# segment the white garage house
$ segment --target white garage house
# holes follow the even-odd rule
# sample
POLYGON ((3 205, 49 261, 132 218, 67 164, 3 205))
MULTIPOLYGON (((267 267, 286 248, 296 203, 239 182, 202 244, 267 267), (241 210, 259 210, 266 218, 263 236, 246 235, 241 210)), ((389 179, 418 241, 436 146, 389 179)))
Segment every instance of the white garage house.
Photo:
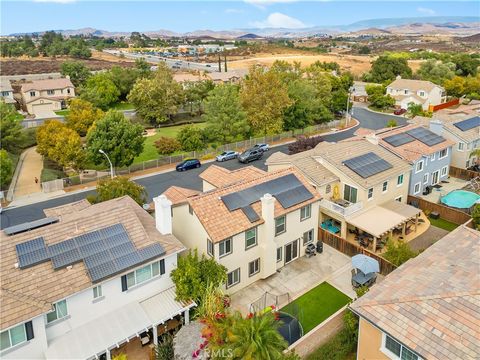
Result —
POLYGON ((22 84, 21 89, 22 102, 25 109, 28 113, 41 117, 53 112, 66 108, 68 99, 75 97, 75 88, 69 78, 60 78, 58 79, 54 79, 36 80, 22 84))

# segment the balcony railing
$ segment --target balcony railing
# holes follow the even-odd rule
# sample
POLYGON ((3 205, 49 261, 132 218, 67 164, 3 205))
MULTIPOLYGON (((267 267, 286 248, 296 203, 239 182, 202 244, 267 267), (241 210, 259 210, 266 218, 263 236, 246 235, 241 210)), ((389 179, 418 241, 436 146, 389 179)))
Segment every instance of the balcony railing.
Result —
POLYGON ((342 200, 343 205, 326 199, 322 199, 320 203, 320 206, 328 210, 330 210, 339 214, 343 216, 344 217, 349 216, 363 208, 363 202, 351 203, 345 200, 342 200))

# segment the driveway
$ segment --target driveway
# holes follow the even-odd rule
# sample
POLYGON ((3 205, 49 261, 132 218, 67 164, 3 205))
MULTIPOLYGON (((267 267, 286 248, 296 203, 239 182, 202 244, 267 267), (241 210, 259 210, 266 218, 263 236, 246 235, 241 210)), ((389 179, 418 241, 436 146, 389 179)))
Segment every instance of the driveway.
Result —
POLYGON ((392 114, 386 114, 372 111, 367 108, 354 106, 352 110, 352 117, 356 118, 360 123, 360 127, 376 130, 385 128, 390 120, 395 120, 397 123, 397 125, 404 125, 407 123, 407 119, 401 116, 397 116, 392 114))
POLYGON ((275 274, 266 279, 257 281, 233 294, 231 298, 233 308, 245 314, 249 312, 251 304, 260 298, 266 292, 278 297, 279 301, 278 306, 282 306, 298 297, 321 283, 326 281, 353 299, 356 295, 351 286, 351 258, 327 245, 324 245, 324 253, 308 258, 304 256, 287 265, 281 269, 275 274))

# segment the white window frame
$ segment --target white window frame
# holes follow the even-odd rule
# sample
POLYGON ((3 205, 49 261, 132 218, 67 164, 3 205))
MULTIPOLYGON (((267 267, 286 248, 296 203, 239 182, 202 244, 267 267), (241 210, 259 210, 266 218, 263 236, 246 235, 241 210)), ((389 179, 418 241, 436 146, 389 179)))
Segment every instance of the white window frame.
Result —
POLYGON ((92 288, 93 298, 95 300, 103 298, 103 292, 102 285, 98 285, 92 288))
POLYGON ((373 199, 374 189, 373 187, 369 188, 368 187, 367 194, 367 200, 369 201, 373 199))
POLYGON ((231 254, 233 251, 233 242, 231 237, 219 242, 219 258, 221 258, 231 254), (226 250, 226 244, 229 243, 230 250, 227 253, 226 250), (223 247, 223 253, 222 250, 222 245, 223 247))
POLYGON ((309 218, 311 218, 311 204, 308 204, 300 209, 300 221, 303 221, 309 218))
POLYGON ((208 237, 207 239, 207 254, 212 257, 214 257, 214 252, 215 254, 214 249, 215 245, 214 244, 208 237))
POLYGON ((127 289, 129 290, 135 287, 154 279, 162 276, 161 271, 161 267, 160 263, 165 260, 161 259, 163 260, 156 261, 134 270, 126 274, 127 285, 127 289), (139 282, 137 279, 137 272, 145 269, 150 266, 150 274, 151 274, 149 278, 141 281, 139 282), (132 273, 133 275, 133 284, 129 284, 129 277, 131 280, 132 273), (158 266, 158 274, 154 274, 154 265, 156 269, 158 266))
POLYGON ((31 97, 35 97, 36 96, 36 92, 34 91, 30 91, 30 93, 29 93, 31 97))
POLYGON ((434 161, 436 158, 436 153, 434 153, 430 155, 430 161, 434 161))
POLYGON ((444 149, 440 151, 439 150, 439 155, 438 159, 440 159, 438 160, 446 158, 448 155, 448 148, 447 148, 445 149, 444 149), (441 156, 442 151, 445 151, 445 155, 443 156, 441 156))
POLYGON ((425 97, 426 95, 425 91, 421 90, 423 91, 419 91, 419 96, 421 97, 425 97))
POLYGON ((258 258, 248 263, 248 271, 249 277, 251 277, 259 273, 260 271, 260 258, 258 258), (251 266, 253 263, 253 272, 249 271, 251 270, 251 266))
POLYGON ((429 180, 429 174, 428 172, 424 174, 423 179, 423 184, 428 184, 429 180))
POLYGON ((448 176, 448 166, 445 166, 441 168, 440 177, 448 176))
POLYGON ((58 301, 52 305, 54 309, 46 314, 45 313, 45 318, 46 324, 51 324, 56 322, 67 317, 68 315, 68 305, 66 299, 65 299, 58 301), (59 314, 58 311, 58 304, 62 303, 63 301, 65 304, 66 313, 64 314, 59 314), (50 321, 48 319, 48 315, 54 313, 55 313, 56 317, 56 318, 50 321))
POLYGON ((237 268, 237 269, 230 271, 232 272, 227 273, 227 278, 226 287, 227 289, 232 287, 240 283, 241 279, 241 272, 240 268, 237 268), (229 275, 232 274, 232 278, 234 281, 233 283, 229 284, 229 275), (235 283, 235 273, 237 273, 238 271, 238 279, 235 283))
POLYGON ((279 247, 277 248, 276 257, 276 261, 277 263, 282 261, 283 257, 283 247, 279 247))
POLYGON ((249 230, 245 231, 245 248, 246 250, 256 246, 258 243, 258 234, 256 226, 255 228, 247 229, 249 230), (247 237, 248 232, 253 230, 255 233, 255 237, 254 235, 255 242, 253 244, 249 245, 247 245, 247 241, 249 240, 247 237))
POLYGON ((415 166, 415 173, 418 173, 424 170, 424 168, 425 164, 423 159, 419 161, 418 161, 415 166), (418 168, 421 163, 421 169, 418 169, 418 168))
POLYGON ((314 229, 311 229, 303 233, 302 240, 303 246, 305 246, 309 244, 314 242, 315 232, 314 234, 314 229), (311 239, 310 239, 307 241, 305 241, 306 237, 306 234, 308 237, 311 233, 311 239))
POLYGON ((420 193, 421 189, 421 184, 422 186, 421 182, 419 182, 415 184, 414 187, 413 192, 414 190, 414 194, 416 194, 420 193), (417 186, 418 184, 418 190, 416 190, 417 186))
POLYGON ((345 183, 344 184, 343 189, 343 193, 342 195, 344 200, 351 202, 349 203, 354 203, 358 202, 358 188, 352 185, 345 183), (356 191, 356 197, 355 202, 350 201, 352 200, 351 198, 347 200, 346 198, 345 200, 345 190, 347 186, 350 188, 349 197, 351 197, 352 189, 355 189, 356 191))
POLYGON ((393 360, 401 360, 402 353, 404 349, 405 349, 410 352, 417 356, 417 360, 424 360, 414 352, 392 337, 384 333, 382 333, 382 341, 381 345, 380 350, 383 353, 388 357, 393 360), (386 347, 386 342, 387 336, 393 341, 400 345, 400 356, 394 353, 386 347))
POLYGON ((463 152, 465 147, 465 143, 463 142, 459 142, 458 145, 458 151, 463 152))
POLYGON ((47 95, 54 95, 55 94, 55 90, 47 90, 47 95))
POLYGON ((388 181, 384 181, 382 185, 382 193, 386 193, 388 190, 388 181))
POLYGON ((282 234, 286 232, 286 215, 284 215, 276 218, 275 219, 275 236, 281 235, 282 234), (281 220, 282 218, 283 220, 283 224, 277 224, 277 221, 281 220), (281 230, 278 229, 281 228, 281 230))
POLYGON ((8 337, 10 345, 9 346, 5 348, 0 350, 2 352, 6 350, 11 349, 20 345, 28 341, 27 338, 27 334, 25 322, 21 324, 17 325, 5 330, 0 332, 0 334, 8 333, 8 337), (24 340, 21 341, 15 344, 13 344, 12 339, 12 330, 19 328, 19 327, 23 327, 24 340))
POLYGON ((397 187, 399 187, 403 185, 404 181, 404 174, 400 174, 399 176, 398 174, 397 181, 397 187), (401 178, 401 182, 399 182, 400 180, 401 178))

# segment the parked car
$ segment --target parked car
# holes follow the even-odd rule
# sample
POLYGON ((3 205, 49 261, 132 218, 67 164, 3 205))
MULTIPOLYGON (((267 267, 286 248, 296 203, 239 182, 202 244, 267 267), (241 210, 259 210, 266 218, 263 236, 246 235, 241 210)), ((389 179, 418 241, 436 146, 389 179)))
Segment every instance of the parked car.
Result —
POLYGON ((211 67, 211 65, 209 64, 207 64, 206 67, 211 67))
POLYGON ((401 115, 407 112, 407 110, 402 108, 400 109, 398 109, 394 111, 394 114, 397 115, 401 115))
POLYGON ((261 144, 257 144, 252 147, 252 149, 260 149, 262 151, 268 151, 269 149, 269 145, 265 143, 259 143, 261 144))
POLYGON ((239 154, 238 152, 234 151, 225 151, 223 152, 217 156, 216 157, 216 161, 221 162, 237 158, 239 154))
POLYGON ((240 155, 238 156, 238 160, 243 163, 247 163, 256 160, 261 159, 263 156, 263 151, 260 149, 256 149, 252 148, 252 149, 247 150, 240 155))
POLYGON ((179 171, 184 171, 195 168, 199 168, 201 165, 200 161, 197 159, 189 159, 180 163, 176 166, 176 170, 179 171))

